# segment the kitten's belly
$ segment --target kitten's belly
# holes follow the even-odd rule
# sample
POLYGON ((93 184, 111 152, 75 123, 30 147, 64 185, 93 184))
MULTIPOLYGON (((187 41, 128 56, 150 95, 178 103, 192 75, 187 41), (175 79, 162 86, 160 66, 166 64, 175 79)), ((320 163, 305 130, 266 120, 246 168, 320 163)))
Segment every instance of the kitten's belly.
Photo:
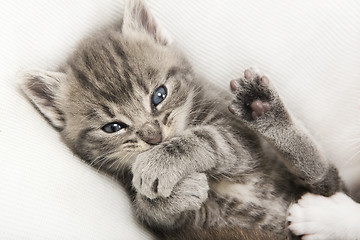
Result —
POLYGON ((264 229, 272 229, 278 233, 283 233, 285 226, 286 215, 289 204, 283 197, 269 194, 273 189, 269 188, 269 185, 265 186, 261 186, 261 184, 257 184, 257 181, 249 181, 245 183, 237 183, 224 180, 218 182, 210 182, 210 188, 214 194, 212 197, 216 198, 220 198, 224 200, 225 204, 221 204, 223 209, 219 212, 227 213, 221 218, 231 225, 237 225, 250 228, 256 225, 264 229))
POLYGON ((210 182, 210 189, 218 195, 226 198, 237 199, 244 203, 248 203, 261 204, 261 201, 257 195, 256 197, 256 190, 253 182, 243 183, 245 184, 231 182, 229 181, 223 180, 219 182, 210 182))

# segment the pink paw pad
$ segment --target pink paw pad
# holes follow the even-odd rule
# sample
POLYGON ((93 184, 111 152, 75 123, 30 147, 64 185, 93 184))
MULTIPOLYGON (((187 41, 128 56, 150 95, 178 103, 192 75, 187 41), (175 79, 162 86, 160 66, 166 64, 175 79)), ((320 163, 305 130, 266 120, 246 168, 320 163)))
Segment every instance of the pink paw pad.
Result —
POLYGON ((230 82, 230 86, 231 90, 236 91, 239 87, 240 85, 238 81, 240 80, 231 80, 230 82))
POLYGON ((268 87, 269 85, 269 78, 266 76, 262 76, 261 78, 261 82, 263 86, 268 87))
POLYGON ((267 102, 263 102, 259 100, 255 100, 250 106, 252 110, 251 116, 252 114, 253 119, 256 119, 261 116, 266 112, 270 110, 271 108, 270 104, 267 102))
POLYGON ((244 71, 244 75, 245 79, 250 80, 252 79, 252 74, 251 70, 247 69, 244 71))
POLYGON ((265 114, 265 113, 271 109, 270 100, 270 95, 271 93, 269 89, 270 81, 267 76, 260 76, 255 70, 251 69, 246 69, 242 78, 236 79, 230 81, 230 89, 235 93, 237 98, 236 105, 232 104, 229 105, 229 111, 234 114, 239 110, 239 114, 246 118, 254 119, 254 120, 265 114), (242 114, 243 111, 247 112, 246 114, 242 114))

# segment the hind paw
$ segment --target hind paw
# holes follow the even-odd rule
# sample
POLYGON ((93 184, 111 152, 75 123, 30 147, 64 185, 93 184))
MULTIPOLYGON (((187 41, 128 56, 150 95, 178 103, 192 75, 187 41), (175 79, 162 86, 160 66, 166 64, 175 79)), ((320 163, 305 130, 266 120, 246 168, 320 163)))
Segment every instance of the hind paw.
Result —
POLYGON ((351 198, 342 193, 338 193, 330 197, 325 197, 308 193, 303 196, 297 203, 290 206, 288 213, 287 221, 289 222, 289 229, 295 234, 301 236, 303 240, 320 240, 357 239, 360 234, 358 217, 360 213, 360 208, 359 204, 354 202, 351 198))

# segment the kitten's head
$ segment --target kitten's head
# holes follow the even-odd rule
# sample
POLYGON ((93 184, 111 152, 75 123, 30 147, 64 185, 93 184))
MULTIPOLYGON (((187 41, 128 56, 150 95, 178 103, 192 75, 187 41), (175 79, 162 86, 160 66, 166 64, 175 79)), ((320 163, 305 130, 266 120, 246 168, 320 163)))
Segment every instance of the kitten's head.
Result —
POLYGON ((186 128, 187 120, 192 103, 192 99, 196 91, 194 85, 190 83, 193 78, 193 74, 189 65, 181 54, 176 50, 166 32, 160 27, 141 0, 129 0, 126 5, 123 21, 120 28, 113 27, 103 31, 85 40, 68 60, 59 72, 53 72, 37 70, 23 72, 22 89, 49 122, 60 131, 66 144, 76 153, 85 160, 98 167, 103 166, 113 170, 119 169, 124 166, 130 166, 136 155, 180 133, 186 128))

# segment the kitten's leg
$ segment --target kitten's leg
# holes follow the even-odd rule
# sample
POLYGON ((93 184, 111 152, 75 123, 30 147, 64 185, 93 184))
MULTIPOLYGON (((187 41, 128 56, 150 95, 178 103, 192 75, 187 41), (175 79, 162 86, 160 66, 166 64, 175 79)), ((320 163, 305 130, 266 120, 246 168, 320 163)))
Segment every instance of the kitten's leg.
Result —
POLYGON ((303 240, 315 240, 324 239, 329 240, 354 239, 360 239, 360 205, 356 203, 349 197, 343 193, 338 193, 330 197, 326 198, 325 197, 308 193, 301 198, 297 204, 293 204, 289 209, 289 215, 287 219, 290 222, 289 229, 297 235, 304 235, 303 240))
MULTIPOLYGON (((183 178, 190 174, 197 172, 205 172, 215 168, 232 168, 227 165, 233 166, 237 159, 233 149, 229 144, 230 134, 226 134, 224 129, 219 130, 217 126, 206 126, 200 126, 185 130, 182 135, 173 138, 156 146, 149 150, 138 155, 132 167, 133 179, 133 184, 137 192, 151 199, 159 197, 169 197, 175 185, 183 178), (219 161, 221 161, 221 166, 217 166, 219 161)), ((243 154, 245 159, 246 151, 243 154)), ((251 157, 247 155, 247 160, 251 157)))
POLYGON ((154 228, 158 228, 175 229, 184 223, 180 219, 183 217, 190 221, 189 216, 183 215, 192 210, 199 210, 204 201, 207 199, 209 187, 206 175, 203 173, 193 173, 179 182, 174 188, 170 196, 166 198, 161 197, 154 199, 150 199, 138 193, 135 201, 136 213, 140 219, 154 228))
POLYGON ((252 70, 246 70, 243 78, 231 81, 230 85, 236 96, 236 98, 229 107, 230 111, 239 117, 239 119, 248 127, 256 132, 273 145, 284 159, 284 163, 289 169, 294 174, 307 185, 309 185, 313 192, 329 196, 343 187, 337 171, 329 162, 327 162, 310 136, 297 124, 292 119, 278 95, 277 91, 271 86, 269 79, 265 76, 261 77, 252 70))

